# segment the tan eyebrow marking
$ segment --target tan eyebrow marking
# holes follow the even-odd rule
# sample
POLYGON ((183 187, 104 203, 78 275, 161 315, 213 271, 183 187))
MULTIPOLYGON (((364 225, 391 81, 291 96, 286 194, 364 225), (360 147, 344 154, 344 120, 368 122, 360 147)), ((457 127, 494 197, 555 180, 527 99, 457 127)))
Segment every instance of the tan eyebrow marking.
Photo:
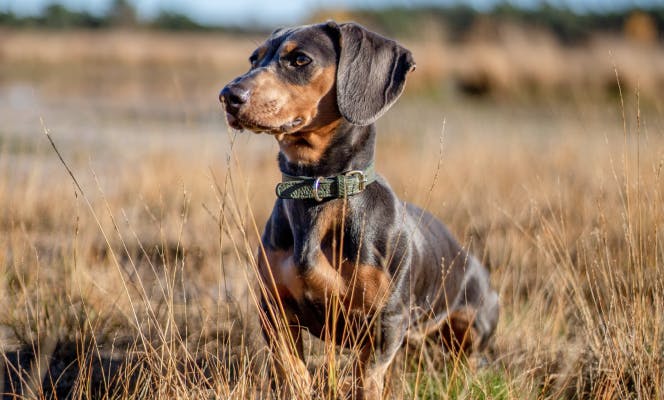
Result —
POLYGON ((255 56, 255 60, 258 61, 262 59, 265 55, 267 51, 267 47, 266 45, 262 45, 255 50, 250 57, 250 59, 254 56, 255 56))
POLYGON ((282 56, 289 53, 298 47, 298 43, 294 41, 287 41, 281 46, 282 50, 280 51, 280 55, 282 56))

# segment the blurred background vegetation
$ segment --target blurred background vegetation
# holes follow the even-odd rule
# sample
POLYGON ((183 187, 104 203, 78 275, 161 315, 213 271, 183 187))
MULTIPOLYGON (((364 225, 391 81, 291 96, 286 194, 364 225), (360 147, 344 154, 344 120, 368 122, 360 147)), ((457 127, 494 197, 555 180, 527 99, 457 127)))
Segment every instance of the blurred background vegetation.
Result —
MULTIPOLYGON (((645 103, 657 102, 664 87, 664 5, 653 2, 646 7, 599 8, 586 11, 546 2, 530 7, 508 2, 499 2, 483 10, 459 3, 448 5, 404 6, 384 5, 367 8, 326 8, 322 6, 311 11, 300 23, 311 23, 334 19, 338 21, 357 21, 376 31, 404 42, 414 51, 420 71, 411 78, 410 91, 447 99, 457 94, 479 98, 532 100, 547 97, 586 101, 590 93, 597 98, 614 98, 619 92, 615 70, 620 72, 624 90, 639 90, 645 103)), ((0 71, 9 76, 26 73, 25 63, 31 71, 36 64, 60 65, 75 58, 81 63, 107 61, 127 63, 126 46, 119 42, 112 46, 96 48, 102 37, 112 36, 110 32, 125 32, 125 38, 163 38, 184 33, 188 36, 227 38, 232 37, 258 41, 274 28, 267 23, 254 23, 246 20, 225 24, 203 24, 182 12, 164 8, 150 17, 140 16, 134 4, 127 0, 115 0, 101 13, 68 9, 64 4, 55 3, 45 6, 39 15, 16 15, 10 8, 0 9, 0 28, 7 40, 0 41, 0 58, 5 64, 0 71), (57 36, 75 42, 72 36, 90 38, 78 47, 63 45, 58 55, 50 48, 57 36), (41 32, 29 43, 15 45, 30 36, 20 32, 41 32), (63 33, 54 36, 47 32, 63 33)), ((204 70, 230 61, 211 49, 206 53, 187 46, 172 51, 170 55, 204 70)), ((145 64, 164 64, 163 46, 145 39, 132 61, 145 64)))
MULTIPOLYGON (((428 32, 420 29, 422 21, 438 26, 446 35, 446 39, 461 41, 474 34, 473 30, 477 25, 510 23, 550 31, 560 42, 570 45, 579 44, 594 35, 603 33, 622 34, 639 41, 652 42, 664 40, 664 6, 655 2, 647 7, 631 6, 620 10, 612 9, 583 12, 564 6, 543 2, 534 8, 507 2, 500 2, 483 11, 461 3, 449 5, 412 7, 400 6, 387 6, 372 8, 355 8, 351 10, 322 8, 310 16, 309 20, 314 21, 336 16, 344 20, 359 20, 379 29, 387 35, 417 39, 428 32)), ((162 30, 185 30, 265 33, 268 29, 261 25, 217 25, 201 24, 183 13, 171 10, 163 10, 154 17, 140 20, 132 3, 127 0, 114 0, 105 14, 98 15, 85 11, 74 11, 59 3, 53 3, 44 8, 41 15, 18 16, 9 10, 0 10, 0 26, 18 28, 71 29, 75 28, 96 29, 124 28, 129 27, 162 30)))

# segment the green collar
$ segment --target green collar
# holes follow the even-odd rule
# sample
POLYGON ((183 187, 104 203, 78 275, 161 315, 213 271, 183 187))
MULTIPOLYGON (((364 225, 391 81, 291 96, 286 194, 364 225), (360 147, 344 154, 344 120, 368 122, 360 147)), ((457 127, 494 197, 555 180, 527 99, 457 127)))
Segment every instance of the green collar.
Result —
POLYGON ((291 176, 282 172, 282 182, 276 185, 276 193, 279 198, 284 199, 314 199, 320 202, 321 201, 328 198, 342 198, 360 193, 370 184, 376 180, 373 160, 370 165, 364 170, 354 170, 343 173, 339 175, 328 177, 319 177, 291 176))

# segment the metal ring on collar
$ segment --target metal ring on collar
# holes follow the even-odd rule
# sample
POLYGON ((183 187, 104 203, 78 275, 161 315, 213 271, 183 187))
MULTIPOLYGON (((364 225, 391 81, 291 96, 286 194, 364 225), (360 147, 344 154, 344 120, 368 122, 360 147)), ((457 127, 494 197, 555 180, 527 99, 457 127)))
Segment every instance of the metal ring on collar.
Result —
POLYGON ((323 179, 323 177, 317 177, 313 184, 313 196, 316 201, 320 202, 324 199, 321 197, 320 197, 318 192, 320 184, 321 179, 323 179))

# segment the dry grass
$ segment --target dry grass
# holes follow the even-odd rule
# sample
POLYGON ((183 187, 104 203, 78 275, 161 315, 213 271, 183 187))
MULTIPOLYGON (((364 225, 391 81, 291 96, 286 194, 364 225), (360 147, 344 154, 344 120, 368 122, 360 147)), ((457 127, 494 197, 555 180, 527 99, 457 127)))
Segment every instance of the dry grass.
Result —
MULTIPOLYGON (((76 79, 40 71, 0 85, 0 311, 0 346, 4 355, 0 389, 32 398, 231 398, 302 397, 302 392, 270 391, 272 362, 259 333, 255 301, 255 251, 258 233, 274 202, 273 185, 278 179, 273 140, 261 135, 227 133, 215 100, 216 89, 243 66, 228 66, 212 86, 213 77, 166 63, 166 71, 152 74, 141 68, 102 78, 97 69, 76 79), (39 121, 41 115, 82 189, 78 190, 50 147, 39 121)), ((427 207, 488 265, 501 296, 502 314, 495 340, 486 353, 468 362, 447 361, 435 343, 402 353, 388 376, 388 398, 543 398, 661 398, 664 390, 664 238, 664 134, 661 109, 638 106, 635 91, 625 92, 625 102, 523 105, 476 102, 437 102, 410 92, 380 121, 377 167, 401 197, 427 207), (433 187, 444 119, 445 127, 440 175, 433 187)), ((337 357, 330 344, 307 339, 310 367, 320 387, 331 386, 347 371, 346 356, 337 357)), ((601 61, 597 68, 612 68, 601 61)))

